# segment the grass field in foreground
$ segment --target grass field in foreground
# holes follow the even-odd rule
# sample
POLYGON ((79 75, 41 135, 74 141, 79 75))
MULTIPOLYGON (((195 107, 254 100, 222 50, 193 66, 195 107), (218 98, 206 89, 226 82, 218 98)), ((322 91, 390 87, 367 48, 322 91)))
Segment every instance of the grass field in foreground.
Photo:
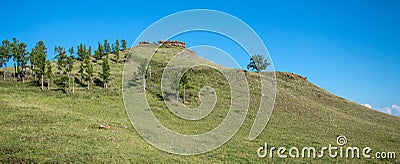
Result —
MULTIPOLYGON (((292 158, 284 159, 278 158, 275 151, 274 158, 259 158, 256 152, 259 146, 263 146, 266 141, 270 146, 290 148, 294 146, 299 148, 311 146, 317 148, 321 148, 330 144, 337 145, 336 140, 337 135, 345 135, 349 141, 345 146, 369 147, 373 148, 373 152, 380 151, 393 151, 399 157, 400 139, 400 118, 375 111, 331 94, 311 83, 298 78, 289 78, 288 73, 277 73, 277 96, 274 111, 268 124, 259 137, 252 141, 248 140, 248 134, 258 110, 260 91, 259 82, 255 73, 246 73, 251 93, 251 102, 249 111, 244 124, 236 135, 229 141, 219 148, 207 153, 193 156, 183 156, 167 153, 157 149, 146 142, 139 136, 131 124, 125 110, 121 89, 121 79, 123 64, 116 64, 110 61, 113 79, 108 90, 95 86, 88 92, 84 86, 77 85, 75 94, 64 94, 53 85, 52 91, 42 91, 32 82, 21 84, 10 79, 6 81, 0 80, 0 162, 111 162, 122 163, 141 162, 166 162, 207 163, 216 162, 220 163, 271 162, 340 162, 355 163, 378 162, 400 162, 399 159, 361 159, 330 158, 326 153, 324 158, 292 158), (99 125, 110 124, 111 129, 99 129, 99 125)), ((194 71, 189 75, 194 79, 188 91, 188 106, 196 106, 198 89, 205 85, 213 86, 218 96, 218 101, 216 107, 208 117, 198 122, 192 123, 177 119, 166 109, 163 101, 158 98, 159 90, 157 90, 158 72, 153 73, 153 78, 148 80, 148 88, 147 97, 154 113, 164 125, 172 130, 183 133, 194 134, 205 132, 219 123, 226 114, 230 99, 227 90, 228 83, 213 69, 203 69, 198 72, 194 71)), ((178 48, 165 48, 154 56, 152 68, 156 70, 164 65, 178 48)))

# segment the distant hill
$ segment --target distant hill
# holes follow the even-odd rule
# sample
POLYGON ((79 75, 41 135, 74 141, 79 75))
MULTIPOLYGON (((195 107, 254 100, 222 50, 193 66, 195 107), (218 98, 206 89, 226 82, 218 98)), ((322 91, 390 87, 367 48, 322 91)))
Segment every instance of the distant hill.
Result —
MULTIPOLYGON (((0 138, 0 162, 109 162, 125 163, 136 162, 203 163, 290 162, 322 162, 355 163, 378 162, 400 163, 398 159, 330 158, 326 153, 324 158, 292 158, 282 159, 277 157, 276 151, 273 158, 259 158, 256 150, 266 142, 271 146, 289 148, 293 146, 300 148, 312 146, 316 148, 321 148, 330 144, 337 146, 337 135, 345 135, 348 141, 346 146, 371 147, 374 151, 390 151, 400 155, 400 118, 376 111, 334 95, 309 82, 301 76, 286 72, 276 72, 277 92, 274 110, 268 124, 259 137, 252 141, 248 140, 248 134, 257 113, 261 95, 258 74, 251 72, 245 73, 250 89, 250 108, 243 125, 235 136, 224 145, 208 153, 191 156, 184 156, 167 153, 157 149, 149 144, 139 136, 131 124, 125 110, 121 88, 122 73, 124 65, 120 63, 110 62, 112 78, 108 89, 102 89, 100 85, 87 92, 85 85, 77 83, 75 94, 65 94, 55 86, 51 86, 51 91, 42 91, 32 82, 22 83, 9 80, 5 81, 0 80, 0 120, 1 125, 0 138)), ((196 67, 186 75, 192 79, 190 86, 186 91, 187 96, 185 104, 190 107, 197 107, 200 103, 198 95, 199 90, 206 85, 213 87, 218 97, 215 108, 206 118, 198 121, 189 121, 180 119, 172 114, 166 107, 162 98, 159 84, 163 69, 174 54, 185 49, 177 47, 159 48, 150 63, 151 69, 151 79, 148 75, 146 96, 153 112, 163 125, 174 131, 185 134, 199 134, 211 130, 221 122, 229 109, 230 99, 230 92, 227 80, 217 71, 211 68, 203 67, 196 67)), ((191 52, 191 59, 206 60, 197 56, 195 52, 191 52)), ((148 45, 137 47, 142 51, 149 51, 148 45)), ((96 64, 95 69, 98 73, 102 67, 96 64)), ((73 73, 77 73, 79 67, 75 66, 73 73)), ((182 93, 181 87, 178 93, 182 93)))

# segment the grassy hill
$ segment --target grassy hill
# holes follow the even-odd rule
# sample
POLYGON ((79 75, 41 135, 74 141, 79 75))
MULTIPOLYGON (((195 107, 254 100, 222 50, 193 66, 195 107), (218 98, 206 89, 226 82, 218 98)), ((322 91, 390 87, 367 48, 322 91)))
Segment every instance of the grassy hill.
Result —
MULTIPOLYGON (((0 80, 0 130, 0 162, 92 162, 96 163, 105 162, 127 163, 136 162, 191 162, 195 163, 280 162, 346 162, 350 163, 381 162, 399 163, 400 159, 364 159, 331 158, 327 155, 323 158, 295 158, 280 159, 275 153, 273 158, 259 158, 256 150, 266 142, 269 146, 284 147, 288 148, 295 146, 299 148, 312 146, 319 149, 330 144, 337 145, 336 140, 337 135, 345 135, 349 141, 345 146, 370 147, 375 151, 393 151, 399 157, 400 137, 400 118, 375 111, 360 105, 336 96, 290 73, 280 72, 276 73, 277 81, 277 94, 275 108, 268 124, 262 133, 253 141, 248 140, 248 134, 257 113, 260 100, 260 82, 256 73, 246 73, 251 94, 250 107, 243 125, 235 136, 224 145, 208 153, 191 156, 183 156, 171 154, 157 149, 149 144, 138 135, 130 122, 125 110, 121 88, 123 65, 111 62, 111 73, 113 78, 107 90, 97 86, 88 91, 84 85, 77 84, 74 94, 65 94, 52 84, 51 91, 42 91, 32 82, 22 83, 11 80, 0 80), (111 124, 110 129, 100 129, 99 125, 111 124)), ((160 89, 159 84, 163 68, 175 53, 183 50, 179 48, 160 48, 151 62, 152 76, 147 82, 147 99, 155 115, 163 125, 174 131, 185 134, 198 134, 206 132, 220 123, 229 109, 230 99, 229 86, 225 78, 216 70, 200 66, 187 74, 192 79, 191 86, 187 91, 188 95, 186 106, 197 107, 199 103, 198 93, 200 88, 207 85, 213 87, 218 97, 216 106, 212 113, 202 120, 196 121, 188 121, 180 119, 172 114, 166 107, 160 95, 160 89)), ((98 65, 94 68, 98 73, 102 67, 98 65)), ((78 68, 77 63, 73 72, 77 74, 78 68)), ((147 47, 140 47, 145 52, 147 47)), ((193 58, 198 58, 193 53, 193 58)))

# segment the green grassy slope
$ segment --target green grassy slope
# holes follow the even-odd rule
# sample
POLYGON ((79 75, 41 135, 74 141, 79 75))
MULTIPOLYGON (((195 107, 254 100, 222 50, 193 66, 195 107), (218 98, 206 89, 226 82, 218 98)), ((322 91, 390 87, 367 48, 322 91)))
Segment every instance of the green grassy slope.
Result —
MULTIPOLYGON (((255 151, 266 142, 270 146, 300 147, 311 146, 318 148, 331 144, 336 145, 336 135, 345 135, 349 141, 346 146, 371 147, 375 151, 395 151, 399 156, 400 138, 400 118, 378 112, 336 96, 308 82, 296 77, 291 79, 288 73, 277 73, 277 95, 275 107, 269 123, 259 137, 252 141, 248 140, 248 134, 258 110, 260 91, 260 83, 255 73, 246 73, 251 93, 251 102, 249 112, 243 125, 237 134, 229 141, 219 148, 208 153, 192 156, 183 156, 170 154, 157 149, 149 144, 140 137, 131 124, 126 113, 121 92, 121 80, 123 65, 110 62, 112 78, 108 91, 98 87, 94 87, 88 92, 84 86, 77 84, 76 93, 72 94, 65 94, 57 90, 56 86, 52 86, 52 91, 42 91, 31 83, 20 84, 10 80, 4 81, 0 79, 0 124, 0 162, 20 162, 24 161, 41 162, 127 162, 192 162, 196 163, 213 162, 228 163, 239 162, 320 162, 325 159, 329 162, 399 162, 398 159, 379 160, 375 159, 358 159, 330 158, 326 153, 324 158, 318 159, 301 158, 297 159, 279 159, 274 153, 274 158, 259 158, 255 151), (99 129, 99 125, 110 124, 111 129, 99 129)), ((213 128, 221 122, 229 109, 230 93, 227 81, 219 72, 210 68, 199 67, 187 75, 193 79, 188 94, 186 105, 193 107, 199 106, 198 93, 200 88, 207 85, 214 88, 218 97, 216 107, 210 115, 199 121, 188 121, 177 118, 167 109, 160 97, 159 81, 164 67, 173 54, 183 49, 177 48, 164 48, 159 50, 151 62, 152 78, 148 79, 147 98, 152 109, 158 119, 167 127, 176 132, 187 134, 196 134, 203 133, 213 128)), ((100 66, 96 66, 95 70, 100 72, 100 66)), ((77 72, 78 66, 73 71, 77 72)))

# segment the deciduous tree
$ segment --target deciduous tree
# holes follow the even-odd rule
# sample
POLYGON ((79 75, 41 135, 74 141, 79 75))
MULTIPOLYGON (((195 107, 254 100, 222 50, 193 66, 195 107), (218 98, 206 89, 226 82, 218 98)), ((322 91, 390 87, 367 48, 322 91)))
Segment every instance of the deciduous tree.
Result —
POLYGON ((271 64, 266 60, 268 59, 263 59, 265 58, 261 55, 254 55, 250 58, 250 62, 247 66, 247 69, 250 70, 256 70, 254 71, 259 72, 266 69, 267 66, 271 64))

